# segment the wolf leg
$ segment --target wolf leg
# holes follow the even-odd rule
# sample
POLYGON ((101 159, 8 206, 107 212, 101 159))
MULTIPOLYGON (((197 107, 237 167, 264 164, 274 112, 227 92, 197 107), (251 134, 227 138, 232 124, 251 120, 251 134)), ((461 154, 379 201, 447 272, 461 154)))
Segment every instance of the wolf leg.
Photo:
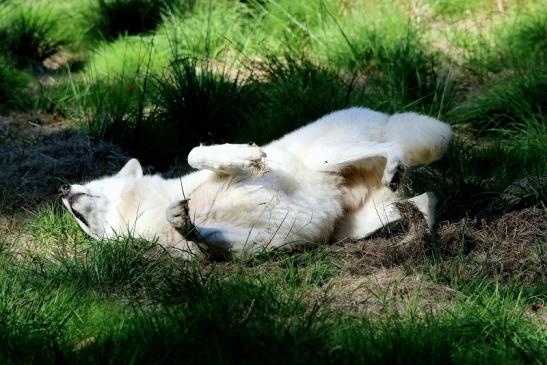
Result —
POLYGON ((428 192, 409 199, 399 200, 395 202, 379 202, 372 200, 369 202, 358 211, 350 214, 341 221, 334 236, 337 240, 345 238, 356 239, 366 238, 381 229, 389 226, 389 224, 400 221, 402 217, 397 206, 401 202, 409 202, 416 206, 426 220, 429 229, 433 228, 434 220, 434 210, 437 200, 433 193, 428 192))
POLYGON ((229 175, 246 175, 251 174, 260 175, 264 174, 267 170, 264 160, 266 155, 262 149, 254 144, 221 144, 223 145, 200 146, 195 148, 188 154, 188 161, 189 165, 197 169, 203 169, 210 170, 218 174, 229 175))
POLYGON ((338 172, 348 167, 354 167, 366 169, 383 162, 385 167, 382 178, 382 184, 395 192, 399 187, 403 175, 405 171, 405 156, 399 145, 394 143, 383 143, 364 141, 353 145, 337 146, 310 151, 304 162, 311 170, 338 172))

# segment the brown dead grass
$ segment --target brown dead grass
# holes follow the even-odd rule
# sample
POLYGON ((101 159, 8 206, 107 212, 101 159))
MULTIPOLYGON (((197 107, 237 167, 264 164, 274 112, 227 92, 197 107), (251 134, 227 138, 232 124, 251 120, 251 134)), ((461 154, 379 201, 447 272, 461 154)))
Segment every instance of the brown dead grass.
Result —
POLYGON ((75 53, 66 49, 61 48, 59 51, 47 58, 42 62, 42 66, 47 70, 52 71, 57 71, 63 68, 69 68, 70 64, 75 62, 82 61, 85 57, 81 54, 75 53))
MULTIPOLYGON (((397 234, 390 237, 380 237, 354 242, 340 242, 329 248, 330 253, 339 258, 341 271, 349 276, 370 275, 380 270, 400 267, 405 268, 407 272, 412 272, 432 255, 439 255, 445 258, 439 266, 440 274, 447 274, 456 267, 459 271, 458 275, 465 278, 482 278, 487 277, 505 280, 518 279, 524 286, 546 281, 547 263, 547 213, 544 209, 528 208, 519 211, 511 212, 492 222, 464 219, 456 223, 444 223, 433 234, 429 234, 423 225, 411 223, 409 232, 415 231, 415 235, 397 234), (459 268, 449 259, 453 257, 463 258, 459 268)), ((411 210, 405 217, 416 220, 411 210)))
POLYGON ((442 253, 447 256, 466 255, 473 261, 463 266, 460 274, 464 277, 496 277, 505 280, 517 279, 524 285, 545 282, 547 269, 547 213, 545 209, 533 208, 528 208, 523 210, 507 213, 497 220, 490 222, 465 219, 455 224, 445 224, 439 230, 437 236, 437 242, 442 253))
MULTIPOLYGON (((409 227, 405 232, 386 237, 380 237, 354 242, 340 242, 328 248, 329 254, 334 255, 339 263, 339 273, 323 288, 312 296, 314 301, 322 297, 334 306, 352 312, 375 314, 399 313, 434 314, 443 309, 450 309, 454 300, 463 294, 447 286, 436 283, 428 279, 429 275, 420 273, 420 268, 435 254, 445 258, 435 267, 436 275, 457 276, 461 279, 487 279, 516 280, 524 286, 539 284, 546 281, 547 263, 547 213, 544 209, 533 208, 507 213, 497 220, 489 222, 466 219, 456 223, 444 223, 433 234, 429 233, 414 209, 407 206, 402 211, 409 227)), ((533 317, 543 318, 546 312, 541 308, 533 313, 533 317)))
POLYGON ((59 131, 67 127, 66 122, 60 115, 46 113, 39 111, 32 112, 13 112, 5 116, 0 115, 0 135, 5 139, 9 138, 11 141, 16 140, 29 143, 59 131))

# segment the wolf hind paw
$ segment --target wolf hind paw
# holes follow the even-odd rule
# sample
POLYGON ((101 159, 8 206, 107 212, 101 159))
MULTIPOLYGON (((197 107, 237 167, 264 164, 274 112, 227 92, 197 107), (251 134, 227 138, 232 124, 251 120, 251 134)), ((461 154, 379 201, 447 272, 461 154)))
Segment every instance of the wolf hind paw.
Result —
POLYGON ((382 178, 382 184, 387 187, 394 192, 398 190, 401 184, 404 175, 406 170, 405 166, 402 162, 398 162, 392 167, 387 167, 382 178))
POLYGON ((167 209, 166 213, 168 222, 185 238, 189 240, 195 240, 196 229, 190 217, 189 212, 189 203, 190 199, 184 199, 170 205, 167 209))

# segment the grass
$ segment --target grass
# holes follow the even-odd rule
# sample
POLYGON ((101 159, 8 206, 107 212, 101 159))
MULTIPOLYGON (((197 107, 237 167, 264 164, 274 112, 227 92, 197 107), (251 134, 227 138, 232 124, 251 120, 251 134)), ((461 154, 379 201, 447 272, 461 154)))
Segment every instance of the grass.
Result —
POLYGON ((166 5, 163 1, 143 0, 129 1, 118 0, 114 1, 97 1, 97 20, 94 26, 96 32, 106 39, 113 39, 123 34, 132 35, 147 32, 154 30, 161 21, 162 7, 166 5))
POLYGON ((519 72, 530 73, 540 71, 545 64, 545 37, 547 30, 547 20, 544 9, 539 4, 526 13, 506 19, 491 30, 499 35, 494 38, 484 35, 479 37, 476 46, 484 50, 472 49, 469 56, 470 63, 468 67, 473 70, 479 68, 478 72, 489 72, 497 74, 513 70, 519 72))
MULTIPOLYGON (((544 147, 545 135, 542 131, 521 144, 519 136, 512 139, 500 138, 486 147, 478 145, 472 142, 456 141, 450 148, 443 162, 435 165, 436 169, 433 173, 429 170, 418 170, 412 182, 413 188, 418 192, 425 186, 434 191, 441 199, 440 213, 447 219, 455 219, 464 217, 469 214, 473 215, 482 214, 489 216, 494 216, 505 210, 509 210, 524 206, 530 206, 537 205, 541 207, 545 206, 545 187, 543 181, 547 167, 544 155, 545 151, 544 147), (518 184, 525 176, 527 180, 516 190, 508 190, 514 184, 518 184), (504 200, 506 191, 512 191, 516 199, 504 200), (533 145, 534 137, 540 145, 533 145)), ((523 128, 521 139, 529 133, 536 134, 532 126, 523 128)), ((513 137, 518 133, 512 132, 513 137)))
POLYGON ((24 73, 16 69, 10 61, 4 57, 0 57, 0 109, 7 110, 24 104, 22 101, 25 87, 29 84, 29 77, 24 73))
POLYGON ((45 8, 35 8, 27 6, 20 6, 8 3, 0 6, 0 12, 2 20, 0 23, 0 41, 2 53, 6 54, 14 61, 17 66, 22 67, 30 66, 39 67, 43 61, 58 51, 60 47, 68 42, 62 31, 56 25, 55 21, 45 8))
POLYGON ((165 160, 157 167, 166 168, 178 158, 185 156, 194 145, 180 140, 178 136, 182 134, 190 134, 199 141, 210 143, 220 138, 229 139, 240 138, 247 115, 260 99, 260 93, 252 82, 244 83, 237 78, 231 79, 225 74, 215 72, 207 61, 200 64, 196 59, 181 58, 172 62, 167 73, 160 75, 148 74, 149 70, 145 67, 142 75, 121 76, 113 81, 97 81, 92 88, 99 93, 89 93, 88 99, 93 110, 88 123, 88 127, 91 133, 115 142, 126 148, 147 163, 165 160), (152 135, 154 144, 145 146, 144 141, 149 140, 152 135), (152 100, 155 106, 149 107, 152 100))
POLYGON ((122 37, 112 42, 99 45, 93 55, 87 64, 84 71, 89 79, 102 79, 115 76, 140 74, 153 71, 158 72, 165 68, 169 64, 170 52, 168 43, 166 39, 151 37, 122 37))
POLYGON ((238 2, 219 2, 214 4, 209 2, 197 1, 190 16, 175 15, 167 18, 156 34, 167 38, 176 56, 202 58, 216 60, 225 58, 228 53, 230 58, 237 58, 238 53, 245 55, 248 48, 253 48, 257 46, 257 42, 261 39, 261 33, 254 32, 252 26, 257 26, 244 17, 244 6, 238 2))
POLYGON ((304 57, 289 56, 284 58, 270 58, 265 70, 265 80, 261 85, 266 98, 260 114, 254 118, 259 122, 251 126, 253 135, 258 137, 257 143, 265 143, 270 140, 280 137, 288 131, 297 128, 330 112, 339 109, 358 104, 363 98, 363 89, 349 77, 345 80, 340 73, 318 64, 304 57))
POLYGON ((373 90, 371 98, 380 106, 378 108, 392 113, 398 110, 416 110, 431 115, 442 117, 450 107, 454 94, 454 83, 450 75, 450 68, 443 68, 437 55, 427 52, 418 35, 420 31, 409 24, 406 33, 392 40, 389 45, 385 45, 385 37, 382 33, 374 32, 365 33, 365 40, 362 45, 356 45, 357 65, 363 68, 362 72, 370 76, 373 90))
POLYGON ((166 0, 97 0, 89 10, 90 15, 88 19, 89 27, 89 36, 92 38, 101 38, 107 40, 112 40, 124 35, 134 35, 152 32, 161 24, 164 15, 169 13, 181 15, 192 9, 195 0, 178 0, 174 1, 166 0))
POLYGON ((25 5, 7 0, 0 7, 0 172, 0 363, 258 363, 335 363, 544 364, 546 354, 545 317, 547 135, 545 125, 545 10, 539 0, 387 2, 257 0, 253 1, 112 0, 83 2, 35 0, 25 5), (434 235, 407 251, 390 246, 398 237, 377 236, 361 242, 346 242, 294 252, 228 258, 222 262, 199 259, 187 262, 172 257, 155 243, 127 235, 97 242, 87 237, 54 198, 58 185, 113 172, 130 156, 138 157, 146 168, 170 175, 185 169, 186 152, 199 143, 247 142, 266 143, 331 111, 357 105, 389 112, 418 111, 453 123, 456 138, 442 161, 411 170, 406 183, 410 195, 433 190, 439 199, 439 224, 434 235), (44 68, 44 59, 65 53, 70 56, 57 70, 44 68))
POLYGON ((152 113, 141 131, 136 131, 136 135, 154 135, 158 145, 148 147, 153 159, 170 161, 174 157, 184 157, 194 146, 190 143, 180 141, 178 135, 188 135, 192 139, 201 143, 211 143, 218 141, 241 140, 251 113, 261 102, 262 94, 252 80, 241 80, 239 75, 230 76, 227 71, 219 70, 215 72, 212 64, 206 61, 202 64, 197 60, 182 58, 172 62, 168 74, 156 78, 155 83, 159 96, 156 102, 157 109, 152 113))
MULTIPOLYGON (((273 256, 233 262, 230 270, 224 265, 186 262, 163 256, 152 256, 154 247, 130 238, 97 244, 77 235, 71 251, 66 247, 50 258, 38 257, 15 266, 9 254, 2 257, 0 312, 3 318, 0 356, 9 362, 59 362, 97 363, 107 359, 112 362, 125 361, 129 355, 135 362, 171 362, 183 358, 190 363, 279 362, 329 362, 406 363, 410 358, 435 363, 482 363, 497 360, 507 363, 541 363, 545 353, 546 337, 530 321, 524 311, 528 299, 522 293, 506 292, 495 286, 484 285, 460 287, 470 294, 453 301, 450 307, 436 314, 414 312, 378 314, 376 318, 357 314, 348 315, 329 306, 329 285, 339 272, 336 259, 319 248, 297 256, 273 256), (323 298, 309 303, 308 295, 322 288, 326 290, 323 298)), ((57 228, 65 224, 76 230, 74 221, 64 222, 67 213, 49 207, 39 213, 34 234, 41 232, 57 235, 58 243, 64 242, 64 237, 57 228)))
POLYGON ((488 8, 493 8, 494 2, 489 0, 483 1, 470 2, 459 0, 454 1, 440 0, 429 0, 428 2, 437 16, 438 15, 450 18, 455 17, 459 17, 463 16, 467 13, 472 13, 476 12, 481 9, 488 8))
POLYGON ((544 112, 547 106, 543 97, 543 91, 547 85, 547 75, 544 68, 533 69, 524 75, 516 75, 491 86, 488 90, 452 111, 455 120, 462 123, 469 122, 476 128, 486 132, 493 129, 516 129, 523 120, 539 118, 543 118, 544 112))

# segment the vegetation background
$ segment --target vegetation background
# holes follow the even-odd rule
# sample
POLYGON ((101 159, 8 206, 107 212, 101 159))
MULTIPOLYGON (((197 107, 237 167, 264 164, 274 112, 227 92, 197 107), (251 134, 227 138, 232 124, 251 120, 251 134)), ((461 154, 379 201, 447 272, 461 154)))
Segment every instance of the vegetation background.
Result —
POLYGON ((2 0, 0 4, 0 363, 379 363, 455 363, 546 364, 547 355, 546 268, 547 112, 547 6, 540 0, 299 0, 2 0), (183 262, 160 251, 155 243, 128 237, 95 243, 84 235, 55 198, 57 186, 114 172, 131 156, 139 158, 150 171, 172 176, 186 172, 185 155, 196 143, 266 142, 334 110, 355 105, 391 112, 410 110, 434 116, 452 124, 456 137, 445 158, 431 166, 411 170, 405 185, 410 195, 432 190, 439 196, 439 224, 434 235, 424 235, 404 250, 397 246, 398 233, 389 231, 365 241, 336 243, 299 252, 231 258, 223 262, 199 261, 183 262))

